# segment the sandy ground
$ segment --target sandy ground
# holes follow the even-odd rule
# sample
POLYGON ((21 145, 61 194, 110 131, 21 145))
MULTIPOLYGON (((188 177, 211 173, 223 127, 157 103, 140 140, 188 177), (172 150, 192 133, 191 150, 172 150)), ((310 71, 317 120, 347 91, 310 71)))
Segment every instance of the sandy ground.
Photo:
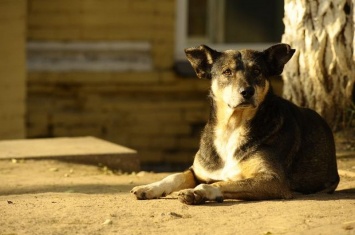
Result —
POLYGON ((161 173, 157 174, 144 172, 136 174, 114 174, 105 167, 88 166, 65 162, 44 160, 38 161, 29 160, 25 161, 0 161, 0 234, 154 234, 260 234, 264 235, 279 234, 355 234, 355 158, 343 158, 339 163, 341 182, 336 192, 331 195, 301 195, 292 200, 258 201, 254 202, 234 201, 226 201, 222 203, 208 203, 198 206, 191 206, 183 205, 173 197, 162 199, 143 201, 137 200, 128 193, 133 186, 155 181, 169 174, 161 173))

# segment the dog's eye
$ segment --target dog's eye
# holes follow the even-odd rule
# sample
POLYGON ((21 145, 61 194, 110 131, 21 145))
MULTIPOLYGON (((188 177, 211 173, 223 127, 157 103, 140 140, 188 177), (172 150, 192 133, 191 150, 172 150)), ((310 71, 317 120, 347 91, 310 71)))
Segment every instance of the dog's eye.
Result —
POLYGON ((254 69, 253 72, 254 76, 257 76, 262 72, 258 69, 254 69))
POLYGON ((227 69, 223 71, 223 75, 227 76, 231 76, 232 75, 232 71, 229 69, 227 69))

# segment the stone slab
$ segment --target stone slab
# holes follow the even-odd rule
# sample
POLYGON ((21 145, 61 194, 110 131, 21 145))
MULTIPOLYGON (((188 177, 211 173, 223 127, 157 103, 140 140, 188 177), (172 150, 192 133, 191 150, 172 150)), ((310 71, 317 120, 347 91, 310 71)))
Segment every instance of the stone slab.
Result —
POLYGON ((0 141, 0 160, 5 159, 56 159, 74 162, 93 164, 101 164, 108 167, 126 172, 139 171, 139 158, 136 151, 104 140, 88 136, 90 137, 73 137, 59 138, 37 139, 8 140, 0 141))

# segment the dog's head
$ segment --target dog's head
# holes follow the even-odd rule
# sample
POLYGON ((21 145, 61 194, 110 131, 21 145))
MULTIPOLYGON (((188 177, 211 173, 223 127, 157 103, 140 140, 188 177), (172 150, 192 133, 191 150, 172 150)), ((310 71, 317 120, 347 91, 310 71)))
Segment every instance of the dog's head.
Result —
POLYGON ((189 48, 185 50, 187 57, 199 78, 205 78, 213 80, 211 88, 214 98, 225 103, 229 108, 233 109, 246 108, 250 107, 254 108, 258 107, 263 100, 269 89, 269 77, 282 74, 284 66, 296 51, 286 44, 277 44, 263 51, 247 50, 229 50, 222 52, 216 51, 204 45, 194 48, 189 48))

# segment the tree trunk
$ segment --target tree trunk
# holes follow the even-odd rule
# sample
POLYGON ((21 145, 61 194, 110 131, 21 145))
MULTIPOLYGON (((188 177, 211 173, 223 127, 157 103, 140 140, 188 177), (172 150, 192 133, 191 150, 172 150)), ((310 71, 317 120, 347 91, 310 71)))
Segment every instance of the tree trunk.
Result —
POLYGON ((289 44, 296 49, 296 52, 291 60, 286 66, 283 74, 284 86, 284 97, 301 106, 312 108, 325 118, 333 129, 344 128, 344 123, 347 116, 346 113, 352 106, 354 112, 354 101, 355 94, 354 90, 355 72, 355 50, 354 26, 355 22, 354 5, 355 0, 285 0, 285 14, 284 18, 285 30, 282 41, 289 44))

